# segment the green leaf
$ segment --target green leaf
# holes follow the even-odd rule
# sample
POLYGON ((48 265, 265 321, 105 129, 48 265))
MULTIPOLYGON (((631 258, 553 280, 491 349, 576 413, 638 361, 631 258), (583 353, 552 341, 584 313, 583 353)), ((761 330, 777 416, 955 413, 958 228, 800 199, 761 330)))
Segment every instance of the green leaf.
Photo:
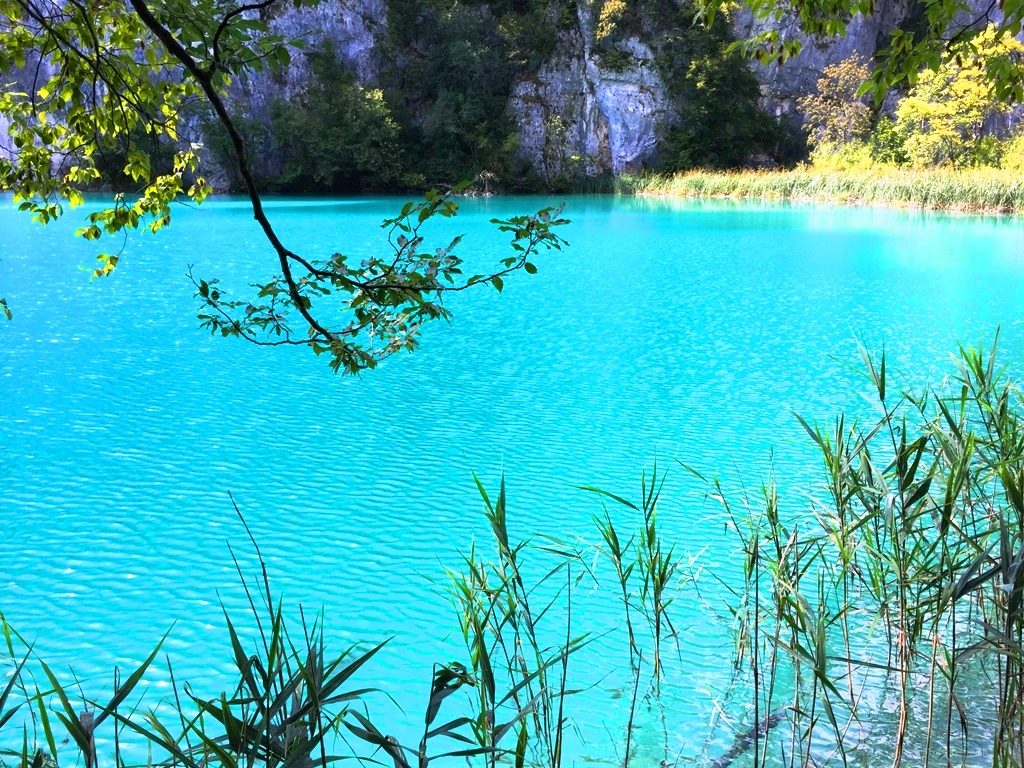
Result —
POLYGON ((149 667, 155 659, 167 637, 166 632, 149 655, 129 676, 121 685, 111 699, 94 720, 93 729, 98 728, 101 723, 114 712, 117 708, 136 687, 149 667))
POLYGON ((577 489, 595 493, 599 495, 604 496, 613 500, 636 511, 640 511, 639 507, 633 503, 622 497, 599 488, 591 486, 576 486, 577 489))

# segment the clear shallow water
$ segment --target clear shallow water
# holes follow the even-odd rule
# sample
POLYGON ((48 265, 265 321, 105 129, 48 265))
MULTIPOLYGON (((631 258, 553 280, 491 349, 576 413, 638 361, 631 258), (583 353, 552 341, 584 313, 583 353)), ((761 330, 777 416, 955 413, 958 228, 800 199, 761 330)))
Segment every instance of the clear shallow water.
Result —
MULTIPOLYGON (((361 681, 389 690, 410 714, 379 701, 389 731, 410 741, 429 685, 430 663, 459 657, 455 618, 442 593, 443 573, 483 530, 472 470, 493 488, 505 471, 514 531, 590 537, 598 500, 572 486, 590 483, 635 497, 641 469, 657 456, 664 467, 677 459, 754 491, 774 466, 787 508, 799 512, 817 464, 791 411, 822 421, 842 409, 867 413, 855 339, 888 352, 891 380, 915 386, 942 378, 958 342, 987 344, 1001 325, 1003 360, 1019 373, 1024 362, 1024 225, 1019 220, 962 218, 880 210, 766 207, 573 197, 567 201, 569 250, 539 258, 540 274, 510 280, 502 297, 487 289, 458 296, 453 325, 430 328, 421 349, 359 379, 338 377, 305 350, 263 350, 209 336, 197 328, 186 268, 239 287, 269 274, 273 260, 242 202, 218 201, 179 213, 167 232, 133 240, 113 279, 89 282, 87 271, 95 247, 71 237, 80 215, 43 230, 0 203, 0 288, 17 315, 0 329, 0 608, 55 668, 71 665, 84 684, 107 691, 112 667, 140 661, 166 629, 176 676, 213 695, 230 670, 218 598, 235 610, 243 605, 227 546, 248 552, 227 493, 233 493, 263 547, 276 588, 290 601, 325 610, 335 644, 394 638, 361 681)), ((719 755, 731 740, 721 732, 707 745, 713 700, 727 687, 729 639, 723 588, 703 576, 700 598, 685 590, 677 601, 682 653, 668 672, 670 749, 685 756, 719 755)), ((269 208, 287 243, 308 256, 368 254, 384 244, 379 221, 397 211, 402 200, 278 201, 269 208)), ((613 630, 584 652, 576 669, 594 688, 574 701, 574 760, 613 760, 620 737, 626 650, 613 630)), ((736 576, 735 544, 701 486, 677 467, 669 479, 664 518, 679 547, 727 581, 736 576)), ((464 232, 463 252, 485 266, 506 252, 488 219, 536 209, 547 200, 467 200, 458 219, 434 229, 438 243, 464 232)), ((577 612, 577 626, 607 633, 619 622, 612 603, 590 594, 577 612)), ((660 744, 659 727, 645 727, 640 738, 660 744)), ((153 670, 156 699, 167 673, 153 670)))

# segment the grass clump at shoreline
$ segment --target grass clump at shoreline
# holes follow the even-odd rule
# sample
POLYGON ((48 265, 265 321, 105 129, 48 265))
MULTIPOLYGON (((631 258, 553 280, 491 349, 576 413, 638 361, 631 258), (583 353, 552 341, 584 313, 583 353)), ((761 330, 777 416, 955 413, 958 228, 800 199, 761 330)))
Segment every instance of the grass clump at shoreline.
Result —
POLYGON ((800 167, 792 170, 722 171, 695 170, 669 176, 654 174, 620 178, 619 189, 621 193, 642 196, 713 198, 738 198, 866 205, 880 205, 955 211, 1024 214, 1024 178, 1019 173, 1003 169, 983 168, 959 170, 934 168, 930 169, 875 168, 864 170, 822 170, 811 167, 800 167))

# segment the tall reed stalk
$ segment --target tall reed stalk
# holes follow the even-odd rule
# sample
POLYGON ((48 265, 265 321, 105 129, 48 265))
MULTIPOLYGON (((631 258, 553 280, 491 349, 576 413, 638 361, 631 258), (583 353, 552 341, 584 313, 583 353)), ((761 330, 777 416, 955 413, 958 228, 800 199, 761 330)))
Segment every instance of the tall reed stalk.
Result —
POLYGON ((1024 407, 1020 391, 997 366, 996 344, 987 352, 962 348, 952 381, 916 394, 890 391, 884 354, 878 361, 864 352, 865 369, 881 416, 863 426, 839 417, 830 429, 800 421, 822 457, 825 495, 808 510, 784 520, 774 486, 766 488, 760 513, 745 518, 735 512, 717 483, 714 489, 739 531, 746 562, 738 648, 751 682, 752 747, 757 765, 814 766, 867 761, 870 765, 967 765, 969 750, 984 752, 993 766, 1024 765, 1024 407), (783 729, 775 718, 779 690, 791 690, 783 729))
POLYGON ((649 476, 645 470, 641 475, 639 503, 633 502, 624 497, 593 486, 579 486, 584 490, 595 493, 632 513, 628 537, 622 537, 606 505, 594 522, 603 542, 602 552, 612 566, 621 603, 633 678, 623 763, 627 768, 632 758, 640 685, 645 673, 643 648, 647 644, 639 638, 634 623, 636 615, 642 618, 649 632, 650 690, 642 697, 657 710, 662 729, 664 760, 669 758, 669 719, 661 701, 660 690, 664 672, 663 645, 668 638, 678 642, 678 634, 671 617, 676 593, 687 581, 682 575, 675 547, 667 538, 657 512, 667 473, 659 473, 656 461, 649 476))
POLYGON ((478 687, 478 705, 473 727, 477 745, 488 752, 490 764, 494 767, 505 751, 499 742, 514 728, 519 730, 513 753, 517 765, 525 764, 529 745, 533 764, 561 768, 564 752, 570 657, 589 641, 586 633, 575 635, 572 627, 573 555, 564 555, 540 578, 532 582, 526 573, 524 559, 531 551, 530 540, 514 543, 508 529, 506 488, 503 478, 497 496, 493 501, 478 478, 477 483, 495 546, 495 558, 483 559, 475 547, 465 556, 462 571, 449 571, 450 587, 478 687), (545 616, 552 622, 565 622, 560 632, 545 627, 545 616), (548 598, 538 598, 547 588, 548 598))

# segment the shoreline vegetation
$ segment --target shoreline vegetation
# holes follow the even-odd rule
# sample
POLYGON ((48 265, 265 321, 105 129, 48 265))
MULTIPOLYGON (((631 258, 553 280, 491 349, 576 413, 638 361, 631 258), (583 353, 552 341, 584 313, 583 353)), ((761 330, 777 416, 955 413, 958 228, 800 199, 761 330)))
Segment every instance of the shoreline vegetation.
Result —
POLYGON ((943 168, 912 169, 824 170, 806 166, 790 170, 694 170, 671 175, 653 174, 619 177, 616 186, 618 193, 644 197, 717 198, 893 207, 969 213, 1021 215, 1024 211, 1024 178, 1018 170, 982 168, 956 170, 943 168))
POLYGON ((974 54, 922 71, 890 113, 879 113, 864 100, 862 91, 873 76, 870 62, 857 55, 824 68, 815 92, 797 100, 797 109, 803 116, 809 154, 808 161, 790 170, 685 170, 676 174, 654 173, 623 179, 618 191, 644 197, 718 198, 877 206, 985 214, 1019 214, 1024 212, 1024 134, 1009 120, 1012 99, 992 86, 990 66, 997 61, 1010 61, 1024 53, 1024 45, 990 25, 978 34, 974 54))

